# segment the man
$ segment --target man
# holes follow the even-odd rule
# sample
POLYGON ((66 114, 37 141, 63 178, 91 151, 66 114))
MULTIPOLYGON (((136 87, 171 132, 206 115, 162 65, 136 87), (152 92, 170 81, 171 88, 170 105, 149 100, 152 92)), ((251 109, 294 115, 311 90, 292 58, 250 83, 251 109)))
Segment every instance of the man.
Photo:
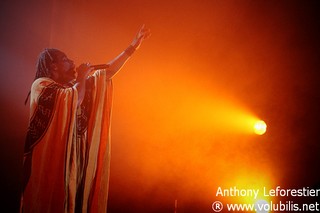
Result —
POLYGON ((30 99, 30 121, 26 139, 24 159, 24 184, 21 202, 21 211, 26 213, 33 212, 39 213, 48 212, 56 213, 69 212, 106 212, 107 204, 110 157, 110 124, 112 93, 112 78, 121 68, 134 52, 151 33, 143 25, 129 47, 107 65, 105 69, 95 70, 87 63, 82 64, 75 70, 74 62, 67 57, 64 53, 56 49, 45 49, 40 55, 38 60, 36 78, 32 85, 30 99))

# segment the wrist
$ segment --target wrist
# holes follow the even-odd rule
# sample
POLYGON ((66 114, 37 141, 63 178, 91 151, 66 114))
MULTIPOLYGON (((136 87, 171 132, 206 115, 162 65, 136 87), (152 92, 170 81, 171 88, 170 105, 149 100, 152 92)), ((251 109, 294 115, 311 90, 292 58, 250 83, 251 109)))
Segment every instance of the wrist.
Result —
POLYGON ((124 52, 129 56, 130 56, 136 51, 136 47, 135 49, 134 45, 131 44, 128 48, 126 48, 124 52))

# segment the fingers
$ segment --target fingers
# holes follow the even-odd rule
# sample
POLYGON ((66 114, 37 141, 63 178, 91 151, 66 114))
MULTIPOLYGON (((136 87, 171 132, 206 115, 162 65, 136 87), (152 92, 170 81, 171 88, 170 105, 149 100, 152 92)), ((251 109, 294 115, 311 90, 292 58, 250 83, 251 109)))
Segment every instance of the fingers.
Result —
POLYGON ((83 63, 78 67, 84 70, 93 69, 91 66, 92 65, 88 62, 84 63, 83 63))
POLYGON ((149 37, 150 37, 151 34, 150 29, 145 27, 145 24, 143 24, 139 30, 131 44, 135 49, 138 49, 143 41, 149 37))
POLYGON ((84 63, 80 64, 80 65, 77 69, 78 74, 83 75, 84 75, 84 76, 89 74, 92 70, 93 72, 93 70, 95 68, 91 67, 91 64, 87 62, 88 63, 84 63))
POLYGON ((151 32, 150 29, 145 27, 145 25, 144 23, 140 29, 139 34, 139 38, 146 39, 151 36, 151 32))
POLYGON ((146 39, 150 37, 151 36, 151 32, 150 29, 146 29, 144 33, 144 39, 146 39))

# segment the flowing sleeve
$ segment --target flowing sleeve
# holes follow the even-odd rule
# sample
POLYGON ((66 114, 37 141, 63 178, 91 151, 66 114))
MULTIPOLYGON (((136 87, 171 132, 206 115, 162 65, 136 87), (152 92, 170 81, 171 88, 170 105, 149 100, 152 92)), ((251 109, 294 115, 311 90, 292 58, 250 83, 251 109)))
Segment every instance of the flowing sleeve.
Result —
POLYGON ((90 85, 91 89, 90 108, 90 116, 87 125, 87 143, 88 148, 86 160, 87 163, 84 174, 82 208, 82 212, 106 212, 107 207, 110 161, 110 126, 112 103, 112 95, 113 91, 112 80, 107 77, 106 70, 98 70, 87 80, 91 81, 90 85))
MULTIPOLYGON (((33 82, 30 103, 30 119, 25 146, 25 155, 31 152, 33 147, 46 135, 48 129, 53 126, 52 120, 61 120, 56 117, 61 117, 66 118, 69 111, 69 115, 76 111, 77 91, 73 87, 65 88, 49 79, 41 78, 33 82)), ((72 121, 74 118, 69 116, 68 122, 72 121)))
POLYGON ((73 137, 74 126, 78 95, 77 90, 72 87, 66 88, 47 78, 39 78, 33 83, 31 91, 30 108, 30 120, 25 145, 24 172, 23 212, 65 212, 65 201, 67 194, 66 186, 67 186, 66 172, 69 168, 67 163, 69 161, 73 137))

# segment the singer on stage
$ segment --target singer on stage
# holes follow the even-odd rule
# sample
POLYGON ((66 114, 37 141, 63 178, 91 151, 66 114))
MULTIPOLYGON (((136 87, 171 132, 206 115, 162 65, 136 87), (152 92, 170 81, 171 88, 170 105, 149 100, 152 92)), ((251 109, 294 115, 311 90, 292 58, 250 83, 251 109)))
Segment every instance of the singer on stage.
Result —
POLYGON ((46 49, 40 54, 37 65, 36 76, 31 88, 30 99, 30 121, 26 139, 24 155, 24 179, 21 203, 21 212, 28 213, 40 213, 87 212, 91 213, 106 212, 107 208, 108 186, 110 158, 110 124, 112 93, 112 77, 116 74, 135 51, 150 34, 149 30, 142 26, 129 47, 114 59, 106 65, 104 69, 97 69, 88 63, 81 64, 76 70, 73 62, 62 51, 55 49, 46 49))

